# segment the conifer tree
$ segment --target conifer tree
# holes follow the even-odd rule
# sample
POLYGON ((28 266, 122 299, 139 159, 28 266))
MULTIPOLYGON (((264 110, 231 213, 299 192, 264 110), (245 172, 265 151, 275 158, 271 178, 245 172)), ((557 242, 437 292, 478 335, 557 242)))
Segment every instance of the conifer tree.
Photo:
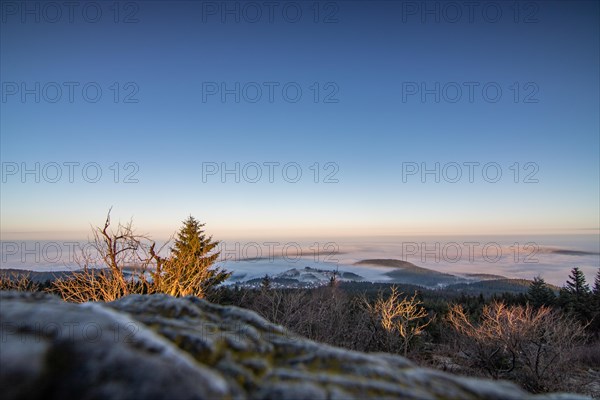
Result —
POLYGON ((555 303, 556 297, 552 289, 548 287, 543 278, 537 275, 533 280, 528 290, 527 299, 531 305, 537 308, 544 306, 551 306, 555 303))
POLYGON ((592 292, 593 319, 593 320, 590 326, 591 331, 596 333, 596 337, 600 337, 600 268, 599 268, 596 275, 595 280, 594 286, 592 292))
POLYGON ((221 252, 215 251, 220 242, 218 241, 213 241, 212 236, 207 236, 203 228, 205 224, 201 223, 191 216, 184 221, 182 227, 177 234, 174 246, 171 250, 173 263, 181 267, 190 271, 204 270, 204 278, 200 284, 203 292, 215 287, 227 279, 231 274, 218 267, 212 268, 219 256, 221 252))
MULTIPOLYGON (((600 319, 600 268, 599 268, 596 275, 593 289, 592 290, 592 297, 595 310, 595 312, 598 316, 598 319, 600 319)), ((600 320, 599 323, 600 325, 600 320)))
POLYGON ((578 267, 574 267, 571 271, 571 276, 570 274, 569 279, 566 283, 566 289, 571 293, 577 296, 585 296, 589 294, 590 290, 583 273, 578 267))
POLYGON ((571 271, 571 274, 565 285, 560 291, 559 302, 565 310, 572 313, 578 317, 581 321, 586 322, 592 319, 592 308, 590 303, 591 297, 591 292, 585 278, 584 274, 578 267, 574 267, 571 271))

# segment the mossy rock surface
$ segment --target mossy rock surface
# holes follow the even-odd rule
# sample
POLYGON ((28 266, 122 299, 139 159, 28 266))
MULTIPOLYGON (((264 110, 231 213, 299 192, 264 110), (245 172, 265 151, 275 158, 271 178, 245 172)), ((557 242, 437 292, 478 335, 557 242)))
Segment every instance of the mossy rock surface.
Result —
POLYGON ((368 354, 341 349, 307 340, 263 319, 254 312, 240 308, 220 306, 195 298, 174 298, 164 295, 141 296, 131 295, 111 303, 68 304, 53 296, 33 293, 0 292, 1 339, 0 344, 0 391, 3 399, 62 399, 66 398, 97 399, 337 399, 536 399, 581 398, 570 394, 534 396, 507 382, 468 378, 418 367, 403 357, 386 354, 368 354))

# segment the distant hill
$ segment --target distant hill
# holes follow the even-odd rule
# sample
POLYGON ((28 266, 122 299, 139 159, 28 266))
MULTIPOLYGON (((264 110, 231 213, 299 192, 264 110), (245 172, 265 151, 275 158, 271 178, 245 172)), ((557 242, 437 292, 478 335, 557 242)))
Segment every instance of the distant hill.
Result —
POLYGON ((469 278, 472 278, 476 280, 491 280, 508 279, 507 277, 499 275, 492 274, 478 273, 468 273, 463 275, 469 278))
POLYGON ((68 271, 55 271, 41 272, 25 270, 13 269, 0 269, 0 275, 4 278, 11 278, 9 279, 20 278, 26 276, 32 281, 36 283, 43 283, 49 281, 53 281, 58 278, 63 278, 71 275, 74 272, 68 271))
POLYGON ((430 287, 442 287, 453 284, 469 281, 465 278, 450 274, 441 272, 426 268, 420 267, 409 262, 395 259, 367 259, 355 263, 355 265, 368 265, 388 267, 392 270, 383 274, 395 281, 393 282, 430 287))
POLYGON ((351 272, 341 271, 326 270, 309 267, 301 269, 294 268, 283 272, 274 276, 275 279, 279 279, 283 278, 288 279, 294 279, 300 282, 328 282, 335 274, 338 279, 353 281, 363 281, 365 278, 357 274, 351 272))
POLYGON ((596 252, 583 251, 573 250, 558 249, 554 250, 549 251, 554 254, 567 255, 578 256, 595 255, 599 255, 600 253, 596 252))
MULTIPOLYGON (((505 292, 514 294, 527 293, 528 289, 532 282, 531 280, 523 279, 510 279, 506 278, 504 279, 488 280, 476 282, 454 284, 447 287, 448 290, 455 290, 471 294, 477 294, 482 293, 486 294, 495 293, 501 293, 505 292)), ((559 292, 559 287, 549 284, 547 285, 556 292, 559 292)))
MULTIPOLYGON (((302 268, 293 268, 274 275, 269 275, 270 280, 273 287, 302 288, 306 288, 322 286, 328 284, 334 275, 339 281, 354 282, 360 282, 365 280, 365 278, 357 274, 351 272, 341 271, 327 270, 309 267, 302 268)), ((263 277, 243 280, 246 274, 239 274, 231 277, 229 283, 241 284, 252 287, 257 287, 262 283, 263 277)))

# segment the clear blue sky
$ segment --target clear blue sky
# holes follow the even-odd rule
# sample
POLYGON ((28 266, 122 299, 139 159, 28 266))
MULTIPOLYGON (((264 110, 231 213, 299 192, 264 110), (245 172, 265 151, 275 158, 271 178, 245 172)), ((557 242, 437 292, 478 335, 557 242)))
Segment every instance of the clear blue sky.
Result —
POLYGON ((342 1, 317 3, 318 16, 312 2, 277 2, 272 15, 262 2, 254 9, 243 2, 226 2, 231 9, 239 7, 240 15, 221 13, 222 2, 169 1, 121 2, 117 16, 111 2, 97 2, 103 15, 94 23, 96 9, 81 1, 70 16, 67 7, 57 11, 34 1, 28 14, 3 0, 0 37, 2 96, 0 121, 3 174, 1 197, 2 238, 72 237, 85 234, 90 223, 100 224, 109 206, 120 220, 132 217, 142 229, 156 237, 169 235, 190 213, 206 223, 210 231, 222 237, 262 235, 284 236, 448 233, 599 232, 599 129, 599 5, 596 1, 518 2, 518 16, 511 2, 496 2, 502 15, 485 1, 473 10, 471 23, 468 9, 448 9, 445 2, 426 2, 434 14, 421 14, 421 2, 342 1), (433 176, 407 175, 407 164, 434 168, 436 163, 450 175, 436 183, 433 176), (219 173, 203 177, 207 164, 232 168, 240 162, 240 183, 230 173, 223 184, 219 173), (296 162, 303 172, 297 184, 284 180, 280 166, 296 162), (481 166, 490 162, 502 169, 502 178, 493 184, 482 177, 481 166), (94 184, 94 167, 82 178, 82 165, 97 162, 103 176, 94 184), (221 100, 221 83, 233 90, 240 83, 240 102, 231 93, 221 100), (21 176, 22 166, 33 169, 40 162, 40 183, 33 174, 21 176), (421 98, 421 84, 433 90, 438 82, 440 102, 430 93, 421 98), (252 161, 262 166, 262 178, 256 183, 247 182, 255 176, 252 161), (455 175, 454 162, 462 166, 462 180, 448 182, 455 175), (272 183, 265 162, 278 162, 272 183), (465 162, 478 162, 472 183, 465 162), (64 163, 75 163, 73 182, 64 163), (319 183, 314 183, 314 162, 319 163, 319 183), (96 87, 102 89, 102 98, 92 103, 96 87), (138 182, 123 183, 129 171, 138 182), (339 182, 323 183, 328 172, 339 182), (54 103, 57 86, 62 87, 62 97, 54 103), (262 87, 262 97, 255 102, 256 86, 262 87), (519 163, 518 183, 514 183, 515 162, 519 163), (36 82, 40 83, 40 102, 36 104, 36 82), (57 164, 63 175, 53 184, 57 164), (303 97, 292 103, 297 86, 303 97), (273 101, 269 101, 268 85, 274 88, 273 101), (469 100, 468 84, 473 86, 473 101, 469 100), (497 86, 503 95, 493 103, 497 86), (294 21, 297 4, 303 14, 294 21), (115 162, 121 171, 115 184, 115 162), (528 173, 538 183, 525 183, 528 173), (73 102, 69 101, 69 84, 73 89, 73 102), (22 98, 22 88, 34 91, 22 98), (87 83, 87 100, 81 93, 87 83), (259 22, 250 21, 262 12, 259 22), (281 90, 287 84, 287 99, 281 90))

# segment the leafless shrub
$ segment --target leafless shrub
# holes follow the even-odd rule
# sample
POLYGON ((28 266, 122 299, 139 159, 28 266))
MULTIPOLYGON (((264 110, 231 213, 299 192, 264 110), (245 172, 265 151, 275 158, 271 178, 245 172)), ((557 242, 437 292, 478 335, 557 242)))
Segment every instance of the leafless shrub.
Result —
POLYGON ((290 327, 296 332, 311 339, 323 342, 340 344, 347 342, 348 325, 349 319, 348 299, 344 292, 334 287, 322 287, 311 291, 296 295, 291 298, 292 302, 297 304, 296 310, 290 317, 290 327))
POLYGON ((262 288, 253 301, 252 308, 265 318, 272 322, 291 328, 304 313, 305 307, 308 302, 308 294, 303 290, 286 290, 262 288))
POLYGON ((585 327, 563 314, 548 307, 533 308, 529 306, 519 306, 509 307, 499 301, 484 307, 481 319, 478 323, 472 323, 460 305, 452 306, 446 319, 458 334, 458 343, 462 351, 469 356, 474 368, 483 368, 491 377, 512 379, 518 381, 529 390, 538 391, 547 391, 560 387, 562 376, 570 368, 569 357, 573 349, 586 340, 585 327))
POLYGON ((424 320, 429 315, 423 306, 421 301, 417 299, 416 293, 411 297, 405 296, 392 285, 390 296, 386 299, 381 292, 378 298, 373 305, 365 299, 363 301, 364 307, 372 317, 373 320, 382 327, 385 333, 383 339, 385 342, 385 346, 390 353, 394 351, 394 343, 399 339, 404 356, 407 356, 409 345, 413 339, 422 334, 424 330, 430 323, 432 319, 424 320))
POLYGON ((579 346, 571 352, 570 359, 573 363, 579 364, 585 367, 593 367, 598 368, 600 365, 600 343, 596 341, 597 342, 590 343, 583 345, 579 346))
POLYGON ((358 299, 351 299, 346 292, 333 285, 314 289, 275 289, 263 288, 258 291, 251 291, 246 293, 237 305, 253 310, 272 322, 282 325, 291 331, 317 341, 356 350, 369 350, 370 333, 367 328, 368 320, 366 313, 358 304, 358 299))
POLYGON ((0 290, 27 291, 36 291, 39 289, 39 285, 31 280, 29 274, 24 274, 12 273, 10 274, 4 274, 0 275, 0 290))
POLYGON ((109 210, 104 226, 93 230, 93 236, 87 251, 76 256, 76 261, 82 268, 69 276, 57 279, 53 283, 53 289, 66 301, 74 302, 99 301, 112 301, 120 297, 135 293, 150 293, 151 282, 147 278, 149 267, 156 261, 152 254, 154 253, 154 245, 146 236, 135 234, 132 222, 125 224, 119 223, 114 231, 110 229, 111 223, 109 210), (131 270, 127 274, 126 269, 131 270))

